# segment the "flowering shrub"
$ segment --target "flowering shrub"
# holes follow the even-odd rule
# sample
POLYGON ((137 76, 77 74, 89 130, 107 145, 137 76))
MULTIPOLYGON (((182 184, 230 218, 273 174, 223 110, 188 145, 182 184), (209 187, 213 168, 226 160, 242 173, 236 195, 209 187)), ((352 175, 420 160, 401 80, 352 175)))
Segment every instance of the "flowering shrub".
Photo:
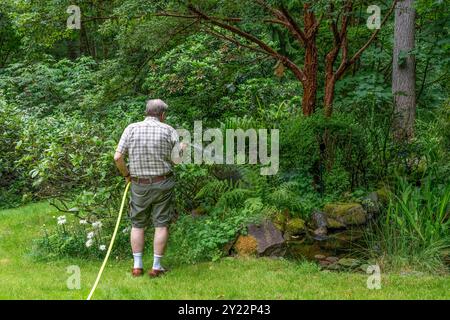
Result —
MULTIPOLYGON (((43 225, 43 235, 40 239, 36 240, 35 246, 34 255, 43 258, 61 257, 66 256, 89 257, 103 257, 108 247, 115 221, 113 219, 95 220, 91 221, 87 219, 70 216, 62 215, 55 218, 55 225, 51 226, 43 225)), ((113 252, 117 256, 123 256, 128 243, 130 227, 126 226, 127 222, 123 220, 120 231, 117 236, 113 252)))

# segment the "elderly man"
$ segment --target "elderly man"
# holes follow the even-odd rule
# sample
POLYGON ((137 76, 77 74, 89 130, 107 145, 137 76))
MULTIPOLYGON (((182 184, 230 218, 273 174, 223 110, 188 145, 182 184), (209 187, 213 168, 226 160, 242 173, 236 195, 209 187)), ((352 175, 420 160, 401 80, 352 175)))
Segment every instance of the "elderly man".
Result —
POLYGON ((149 271, 150 277, 156 277, 163 274, 165 270, 161 265, 161 260, 163 256, 168 238, 168 227, 173 211, 173 189, 175 185, 172 169, 173 163, 171 158, 173 147, 180 147, 184 149, 186 145, 178 146, 178 135, 175 129, 164 123, 168 106, 161 99, 147 100, 146 111, 146 117, 144 121, 131 124, 124 130, 114 156, 115 163, 120 172, 125 178, 126 182, 131 182, 130 218, 132 225, 130 240, 134 259, 134 265, 131 272, 134 277, 143 275, 144 231, 151 221, 155 227, 154 242, 154 252, 153 267, 149 271), (124 157, 128 153, 129 168, 127 168, 124 157))

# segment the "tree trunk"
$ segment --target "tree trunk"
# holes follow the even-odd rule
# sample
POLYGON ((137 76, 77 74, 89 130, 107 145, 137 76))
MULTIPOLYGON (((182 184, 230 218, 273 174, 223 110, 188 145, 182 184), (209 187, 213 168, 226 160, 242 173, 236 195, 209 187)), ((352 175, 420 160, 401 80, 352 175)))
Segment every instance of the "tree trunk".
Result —
POLYGON ((395 118, 394 121, 394 136, 397 141, 407 141, 411 139, 414 133, 415 109, 416 105, 415 90, 415 57, 409 52, 414 49, 414 35, 415 21, 414 0, 404 0, 397 3, 395 11, 395 22, 394 41, 393 60, 392 89, 394 97, 395 118))
POLYGON ((324 101, 325 117, 331 117, 332 113, 332 107, 334 96, 334 92, 336 80, 333 67, 338 53, 339 47, 335 45, 335 46, 327 55, 325 59, 325 84, 324 101))
POLYGON ((334 94, 336 80, 334 75, 328 77, 328 75, 326 76, 325 85, 324 101, 325 115, 327 117, 331 117, 333 109, 332 106, 333 106, 334 94))
POLYGON ((304 73, 306 78, 303 82, 302 110, 304 115, 308 116, 314 113, 316 105, 317 87, 318 60, 318 56, 316 42, 316 33, 310 31, 315 27, 316 21, 314 13, 310 9, 310 4, 304 4, 304 14, 305 34, 310 36, 305 41, 304 73))
POLYGON ((67 55, 70 60, 76 60, 80 55, 79 49, 80 47, 78 38, 74 40, 70 39, 68 40, 67 41, 67 55))
POLYGON ((317 57, 317 49, 314 40, 311 44, 307 44, 305 53, 304 68, 304 73, 306 78, 303 84, 302 110, 304 115, 308 116, 314 113, 316 104, 317 86, 317 74, 318 70, 317 57))

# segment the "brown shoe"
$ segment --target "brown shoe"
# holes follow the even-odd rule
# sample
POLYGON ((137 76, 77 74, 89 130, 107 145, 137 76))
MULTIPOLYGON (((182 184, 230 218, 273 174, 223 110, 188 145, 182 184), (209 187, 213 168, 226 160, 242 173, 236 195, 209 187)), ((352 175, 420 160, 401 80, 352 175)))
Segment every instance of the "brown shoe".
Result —
POLYGON ((132 268, 131 273, 133 277, 139 277, 143 275, 143 273, 144 273, 142 268, 132 268))
POLYGON ((149 270, 148 274, 151 278, 155 278, 163 275, 168 271, 163 269, 162 270, 158 269, 152 269, 150 270, 149 270))

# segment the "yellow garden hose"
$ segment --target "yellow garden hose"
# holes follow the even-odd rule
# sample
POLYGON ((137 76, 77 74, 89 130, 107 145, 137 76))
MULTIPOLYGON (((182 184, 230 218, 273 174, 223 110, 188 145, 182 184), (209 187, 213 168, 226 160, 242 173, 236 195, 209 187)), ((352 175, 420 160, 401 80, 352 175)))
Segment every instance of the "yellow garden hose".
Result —
POLYGON ((111 252, 115 239, 118 230, 122 215, 125 203, 126 197, 128 191, 130 186, 130 182, 128 182, 125 189, 123 196, 121 205, 114 231, 111 240, 105 257, 94 284, 86 300, 90 300, 98 284, 105 267, 111 252))

